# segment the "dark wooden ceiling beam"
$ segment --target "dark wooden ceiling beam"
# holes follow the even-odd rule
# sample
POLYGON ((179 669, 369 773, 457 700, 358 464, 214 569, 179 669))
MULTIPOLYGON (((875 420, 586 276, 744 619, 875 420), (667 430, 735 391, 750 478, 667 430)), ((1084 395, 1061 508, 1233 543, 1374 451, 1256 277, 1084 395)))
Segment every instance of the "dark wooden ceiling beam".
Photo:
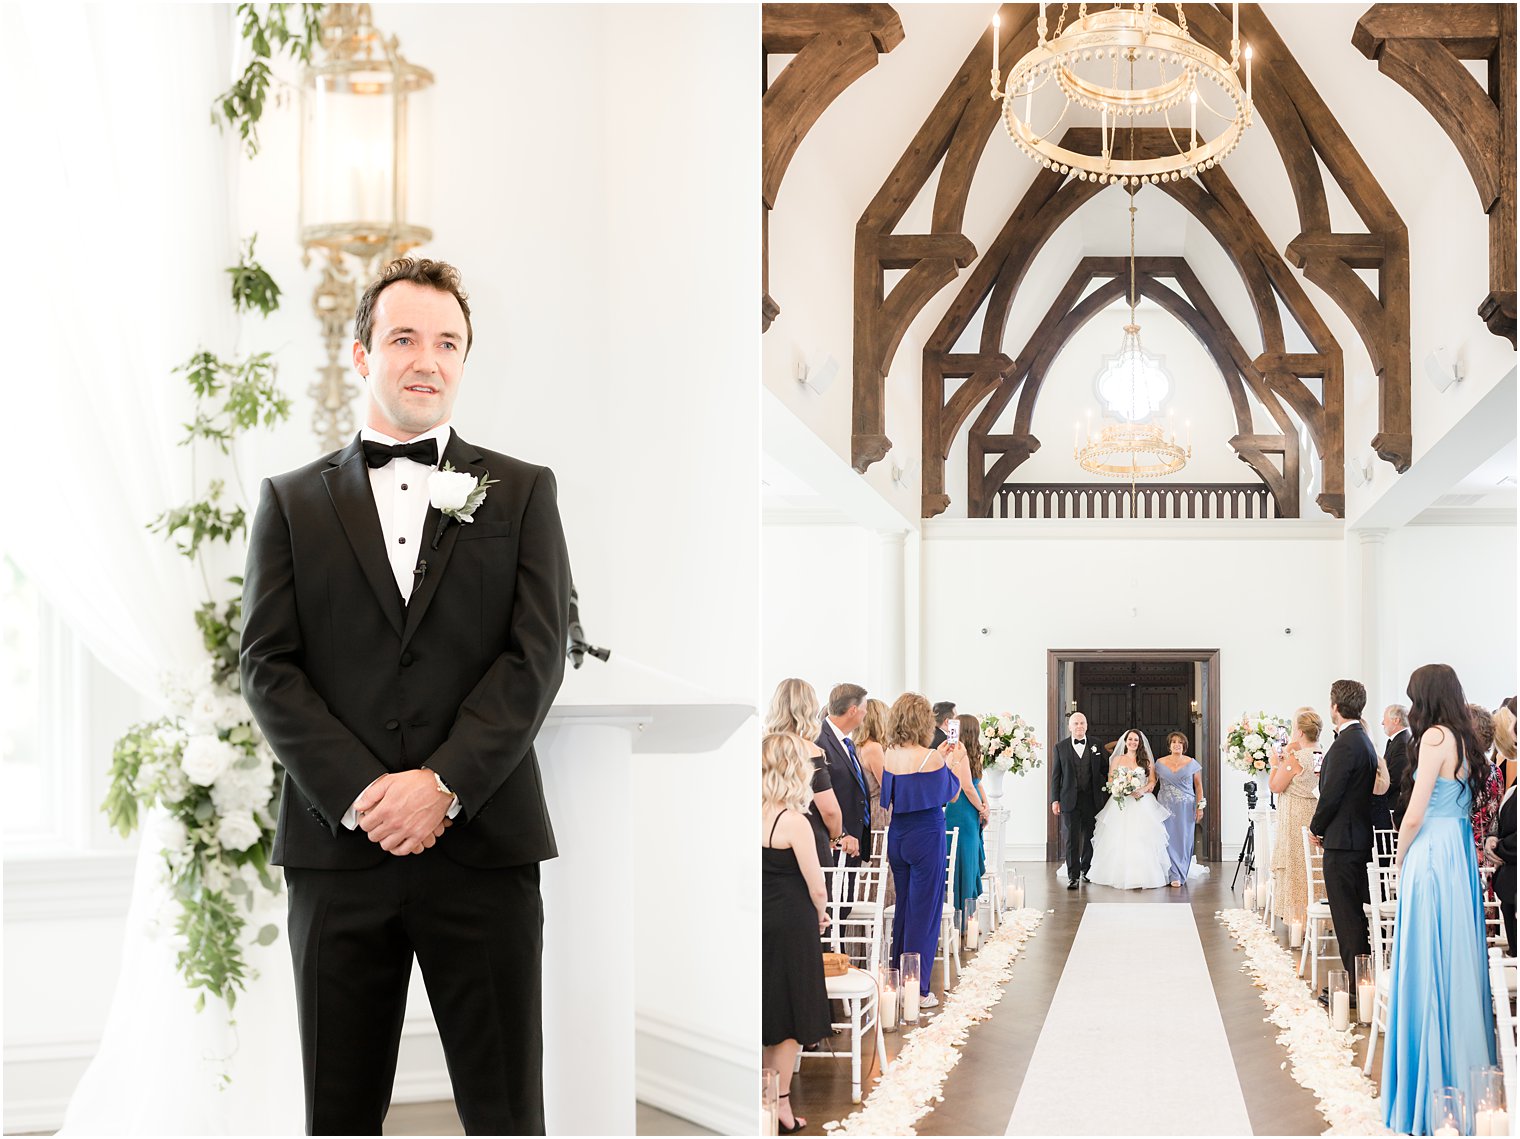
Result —
POLYGON ((1477 309, 1489 330, 1516 343, 1516 8, 1510 4, 1378 4, 1360 18, 1351 39, 1356 48, 1378 64, 1380 72, 1408 91, 1440 125, 1463 158, 1489 220, 1489 291, 1477 309), (1488 60, 1488 85, 1481 84, 1460 61, 1488 60))
MULTIPOLYGON (((767 214, 774 207, 787 169, 803 139, 834 100, 855 81, 876 66, 879 55, 891 51, 905 38, 900 19, 890 4, 766 4, 762 6, 762 55, 793 55, 774 82, 766 84, 762 102, 762 204, 767 214)), ((768 292, 768 223, 762 228, 762 331, 766 331, 781 309, 768 292)))

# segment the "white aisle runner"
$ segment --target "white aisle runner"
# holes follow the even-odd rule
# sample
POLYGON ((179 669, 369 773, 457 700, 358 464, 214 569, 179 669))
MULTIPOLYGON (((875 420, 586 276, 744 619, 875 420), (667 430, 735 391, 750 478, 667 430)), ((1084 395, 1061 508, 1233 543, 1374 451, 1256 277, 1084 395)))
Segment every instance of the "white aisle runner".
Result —
POLYGON ((1190 906, 1183 904, 1088 903, 1006 1129, 1006 1135, 1197 1134, 1250 1135, 1250 1122, 1190 906))

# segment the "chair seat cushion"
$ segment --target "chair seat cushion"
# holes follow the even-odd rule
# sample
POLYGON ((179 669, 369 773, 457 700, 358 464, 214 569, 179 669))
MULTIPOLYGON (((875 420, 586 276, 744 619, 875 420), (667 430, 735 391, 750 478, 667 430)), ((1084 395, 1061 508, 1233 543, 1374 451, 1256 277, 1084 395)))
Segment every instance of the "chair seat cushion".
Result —
POLYGON ((867 974, 858 970, 852 970, 844 975, 825 978, 827 994, 830 999, 849 999, 867 996, 876 993, 875 983, 867 974))

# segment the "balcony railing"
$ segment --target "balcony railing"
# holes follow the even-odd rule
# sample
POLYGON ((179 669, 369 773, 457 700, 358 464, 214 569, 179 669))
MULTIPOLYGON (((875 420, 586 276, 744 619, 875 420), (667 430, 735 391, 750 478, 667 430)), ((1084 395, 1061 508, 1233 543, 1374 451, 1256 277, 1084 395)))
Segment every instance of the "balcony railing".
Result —
POLYGON ((1264 484, 1212 484, 1140 483, 1132 489, 1129 484, 1009 484, 1002 485, 998 492, 998 517, 1028 519, 1139 518, 1269 519, 1277 517, 1274 500, 1264 484))

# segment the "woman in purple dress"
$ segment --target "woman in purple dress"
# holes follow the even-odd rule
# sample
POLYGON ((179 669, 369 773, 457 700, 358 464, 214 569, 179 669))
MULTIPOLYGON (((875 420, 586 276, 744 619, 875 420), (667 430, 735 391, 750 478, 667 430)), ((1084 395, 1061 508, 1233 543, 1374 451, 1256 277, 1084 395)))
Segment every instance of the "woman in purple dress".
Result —
POLYGON ((1204 804, 1200 763, 1187 755, 1188 739, 1182 732, 1174 731, 1168 735, 1169 755, 1158 760, 1156 767, 1158 779, 1156 797, 1169 813, 1165 824, 1168 840, 1168 851, 1171 865, 1169 885, 1178 888, 1188 879, 1193 859, 1195 825, 1202 817, 1204 804))

